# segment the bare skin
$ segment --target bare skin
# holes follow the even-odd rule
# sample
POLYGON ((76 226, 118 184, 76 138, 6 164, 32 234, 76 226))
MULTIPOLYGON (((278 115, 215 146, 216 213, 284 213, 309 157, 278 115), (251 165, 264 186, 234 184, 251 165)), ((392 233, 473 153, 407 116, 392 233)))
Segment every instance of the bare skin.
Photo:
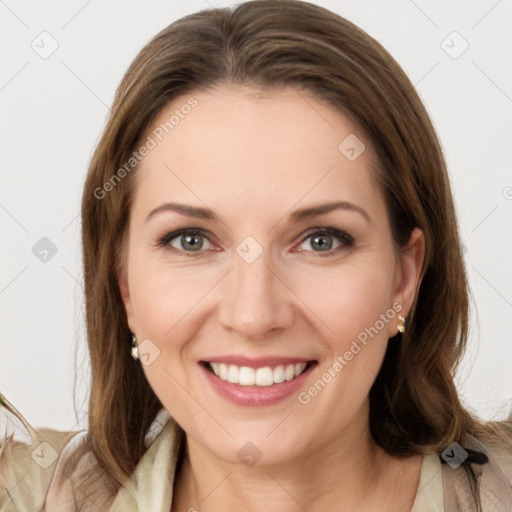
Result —
MULTIPOLYGON (((420 229, 414 229, 407 247, 399 251, 393 242, 384 197, 371 168, 374 155, 369 141, 348 119, 325 104, 292 89, 258 95, 247 87, 222 85, 209 92, 196 92, 197 106, 154 147, 139 165, 123 266, 119 281, 130 328, 140 342, 148 339, 159 355, 142 369, 160 401, 186 432, 186 460, 175 482, 172 512, 185 512, 193 507, 200 512, 277 510, 281 512, 366 511, 410 511, 418 485, 422 456, 399 459, 390 456, 377 446, 370 435, 368 395, 383 360, 389 338, 398 333, 398 310, 406 318, 420 282, 425 240, 420 229), (294 356, 316 361, 301 389, 308 400, 299 400, 297 392, 270 406, 238 405, 217 394, 199 362, 218 356, 294 356), (347 355, 341 368, 317 394, 308 391, 354 343, 371 326, 375 332, 354 356, 347 355), (171 202, 211 209, 220 220, 190 217, 166 207, 151 215, 155 208, 171 202), (295 210, 342 201, 344 207, 294 222, 290 216, 295 210), (367 148, 352 161, 337 147, 349 136, 356 135, 367 148), (236 248, 250 235, 263 252, 250 264, 240 256, 236 248), (253 467, 245 466, 236 454, 250 441, 262 455, 253 467), (201 230, 202 234, 167 236, 183 228, 201 230), (200 250, 191 250, 184 236, 198 244, 200 250), (323 233, 320 228, 333 228, 343 235, 323 233), (314 240, 330 248, 327 254, 314 240)), ((190 94, 173 100, 155 119, 146 136, 185 104, 190 94)))
POLYGON ((210 473, 203 470, 202 461, 195 461, 192 465, 188 453, 175 480, 171 512, 198 512, 220 510, 232 511, 241 510, 255 511, 262 510, 284 510, 288 512, 308 510, 325 510, 371 512, 410 512, 414 502, 419 482, 422 459, 419 455, 402 459, 391 457, 378 447, 374 447, 374 451, 366 456, 356 450, 347 455, 346 463, 353 462, 354 466, 349 469, 347 474, 338 478, 337 482, 326 485, 321 476, 317 476, 317 467, 314 462, 303 462, 309 469, 306 479, 301 481, 294 475, 289 473, 277 478, 272 468, 268 468, 268 475, 250 475, 251 469, 233 469, 227 478, 219 480, 212 478, 210 473), (199 473, 194 473, 192 466, 199 468, 199 473), (221 482, 222 492, 215 486, 221 482), (325 489, 326 494, 320 494, 319 489, 325 489))

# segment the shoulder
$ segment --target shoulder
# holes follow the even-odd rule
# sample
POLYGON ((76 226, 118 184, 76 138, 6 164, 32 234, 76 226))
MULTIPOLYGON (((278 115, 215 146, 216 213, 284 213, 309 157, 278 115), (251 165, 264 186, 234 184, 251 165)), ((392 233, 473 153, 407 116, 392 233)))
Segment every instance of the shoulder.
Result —
MULTIPOLYGON (((509 430, 510 436, 503 436, 490 440, 483 440, 489 450, 507 478, 510 485, 512 488, 512 428, 509 430)), ((507 429, 510 425, 510 422, 508 422, 507 429)))
POLYGON ((487 498, 492 494, 500 497, 502 501, 512 508, 512 423, 509 419, 504 421, 493 421, 481 424, 480 428, 472 435, 466 434, 466 448, 485 454, 488 460, 484 464, 477 462, 478 472, 482 479, 481 487, 489 491, 487 498))
POLYGON ((60 457, 65 447, 74 437, 78 435, 80 431, 62 431, 46 428, 34 429, 4 395, 0 394, 0 410, 7 411, 20 421, 26 432, 22 432, 22 427, 15 427, 15 431, 8 436, 3 433, 0 436, 0 508, 1 512, 32 510, 39 510, 42 506, 54 475, 60 457), (14 438, 17 433, 21 433, 23 437, 30 436, 30 442, 22 442, 14 438))
POLYGON ((21 432, 22 428, 17 426, 11 435, 0 437, 0 512, 30 512, 38 510, 49 512, 74 512, 78 505, 80 510, 97 512, 108 509, 116 490, 99 466, 91 448, 87 431, 62 431, 46 428, 34 429, 21 413, 0 392, 0 409, 5 410, 20 422, 26 432, 21 432), (17 433, 30 438, 29 442, 22 442, 13 438, 17 433))
POLYGON ((85 512, 92 511, 97 512, 108 510, 117 493, 117 489, 103 469, 98 465, 97 460, 93 452, 87 432, 83 430, 67 442, 59 456, 53 477, 47 491, 44 511, 74 512, 77 508, 85 512))

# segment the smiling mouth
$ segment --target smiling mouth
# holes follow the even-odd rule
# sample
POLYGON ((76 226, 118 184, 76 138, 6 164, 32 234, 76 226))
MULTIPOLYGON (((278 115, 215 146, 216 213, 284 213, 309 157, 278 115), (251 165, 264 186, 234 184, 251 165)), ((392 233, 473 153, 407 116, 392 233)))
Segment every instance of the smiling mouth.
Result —
POLYGON ((286 365, 264 366, 259 368, 255 368, 215 362, 201 361, 201 364, 209 371, 223 381, 242 386, 256 386, 267 387, 294 380, 305 372, 311 367, 317 364, 317 360, 286 365))

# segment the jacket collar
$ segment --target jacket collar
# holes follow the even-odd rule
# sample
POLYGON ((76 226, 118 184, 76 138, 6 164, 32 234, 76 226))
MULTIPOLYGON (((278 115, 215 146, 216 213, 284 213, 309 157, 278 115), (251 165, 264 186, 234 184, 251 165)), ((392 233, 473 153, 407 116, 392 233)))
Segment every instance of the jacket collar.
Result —
POLYGON ((183 441, 182 430, 173 418, 169 417, 167 421, 159 433, 157 427, 147 440, 150 445, 132 474, 128 483, 120 489, 108 512, 170 511, 171 506, 176 467, 179 453, 183 441))

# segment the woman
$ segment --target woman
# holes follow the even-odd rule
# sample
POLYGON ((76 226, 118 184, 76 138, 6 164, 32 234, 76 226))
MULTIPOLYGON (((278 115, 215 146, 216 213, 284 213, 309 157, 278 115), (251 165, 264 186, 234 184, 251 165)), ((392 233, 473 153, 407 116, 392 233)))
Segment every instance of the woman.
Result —
MULTIPOLYGON (((220 510, 294 510, 401 511, 512 510, 512 423, 483 423, 462 407, 452 378, 467 341, 468 293, 451 193, 442 152, 428 115, 406 74, 380 44, 345 19, 307 2, 256 0, 234 8, 203 11, 178 20, 155 37, 134 60, 117 91, 110 118, 92 160, 83 192, 82 225, 87 331, 92 370, 88 432, 64 433, 30 429, 32 446, 6 440, 0 462, 1 510, 215 511, 220 510)), ((25 421, 4 396, 1 404, 25 421)))

